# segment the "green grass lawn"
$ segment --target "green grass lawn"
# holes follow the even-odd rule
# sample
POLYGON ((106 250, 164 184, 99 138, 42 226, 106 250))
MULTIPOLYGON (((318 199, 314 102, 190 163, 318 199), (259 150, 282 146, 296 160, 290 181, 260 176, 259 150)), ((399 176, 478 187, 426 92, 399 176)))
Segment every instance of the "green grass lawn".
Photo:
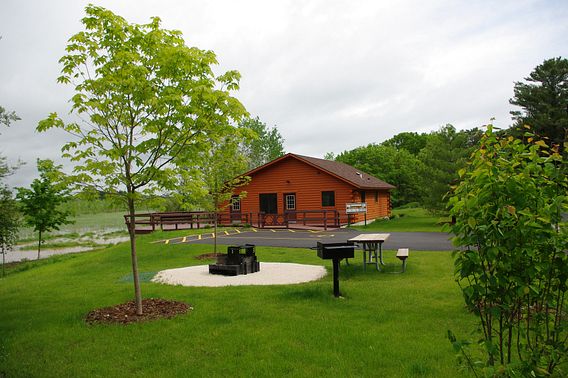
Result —
MULTIPOLYGON (((452 262, 450 254, 441 252, 418 252, 411 254, 406 274, 383 274, 370 269, 365 273, 357 259, 341 271, 341 289, 345 298, 333 298, 331 274, 318 281, 298 285, 209 288, 172 286, 146 282, 141 283, 143 296, 180 300, 191 304, 195 308, 188 314, 171 319, 124 326, 112 325, 86 325, 83 318, 91 309, 118 304, 133 299, 133 284, 124 279, 130 274, 129 245, 123 244, 99 251, 61 256, 12 266, 7 276, 0 281, 0 376, 17 377, 92 377, 139 376, 143 377, 212 376, 326 376, 451 377, 465 374, 458 370, 450 343, 445 337, 447 328, 462 336, 468 336, 475 323, 475 318, 465 310, 459 290, 452 278, 452 262)), ((140 272, 155 272, 163 269, 208 263, 195 259, 196 255, 211 252, 211 246, 149 244, 153 240, 182 236, 185 232, 153 233, 139 238, 138 248, 140 272)), ((318 259, 314 250, 260 247, 257 252, 260 261, 323 264, 330 270, 331 262, 318 259)), ((386 251, 387 262, 398 264, 393 251, 386 251)))
POLYGON ((387 220, 379 219, 372 222, 365 226, 353 226, 355 229, 371 231, 400 232, 444 232, 442 223, 449 220, 446 218, 430 214, 425 209, 419 208, 407 208, 405 209, 393 209, 394 218, 387 220))

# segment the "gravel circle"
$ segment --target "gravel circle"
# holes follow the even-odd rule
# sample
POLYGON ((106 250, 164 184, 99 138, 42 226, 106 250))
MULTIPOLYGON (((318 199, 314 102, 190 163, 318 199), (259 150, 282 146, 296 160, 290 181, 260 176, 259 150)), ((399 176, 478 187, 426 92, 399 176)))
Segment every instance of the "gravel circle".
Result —
POLYGON ((208 265, 201 265, 160 271, 151 281, 155 282, 173 285, 208 287, 235 286, 254 285, 277 285, 296 284, 318 280, 327 274, 325 267, 317 265, 312 265, 289 263, 274 263, 260 262, 260 272, 244 275, 232 276, 228 276, 209 274, 208 265))

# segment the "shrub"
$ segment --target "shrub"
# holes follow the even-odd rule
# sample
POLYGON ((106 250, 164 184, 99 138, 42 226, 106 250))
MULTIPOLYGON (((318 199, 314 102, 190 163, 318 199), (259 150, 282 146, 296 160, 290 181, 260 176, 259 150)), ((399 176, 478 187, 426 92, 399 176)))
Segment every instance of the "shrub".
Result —
POLYGON ((568 336, 566 295, 568 274, 568 233, 561 214, 568 208, 568 180, 566 174, 566 163, 557 149, 548 147, 544 141, 537 141, 527 134, 527 145, 514 137, 498 138, 489 127, 481 142, 481 147, 473 154, 471 164, 460 172, 461 182, 454 190, 450 202, 450 214, 456 217, 456 222, 451 228, 455 235, 454 242, 460 249, 455 252, 455 277, 461 288, 468 308, 478 316, 482 332, 480 345, 486 360, 474 361, 467 351, 467 342, 460 342, 450 333, 450 339, 456 348, 465 354, 467 364, 475 371, 480 366, 485 375, 541 376, 550 374, 566 359, 568 350, 565 343, 568 336))

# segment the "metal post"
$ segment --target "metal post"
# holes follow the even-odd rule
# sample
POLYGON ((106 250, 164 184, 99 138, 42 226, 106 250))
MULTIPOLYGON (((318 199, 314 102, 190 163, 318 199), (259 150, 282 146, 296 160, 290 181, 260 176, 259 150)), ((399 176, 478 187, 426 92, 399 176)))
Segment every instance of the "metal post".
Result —
POLYGON ((333 262, 333 281, 334 295, 335 297, 339 297, 341 295, 339 289, 339 265, 340 259, 334 257, 333 262))

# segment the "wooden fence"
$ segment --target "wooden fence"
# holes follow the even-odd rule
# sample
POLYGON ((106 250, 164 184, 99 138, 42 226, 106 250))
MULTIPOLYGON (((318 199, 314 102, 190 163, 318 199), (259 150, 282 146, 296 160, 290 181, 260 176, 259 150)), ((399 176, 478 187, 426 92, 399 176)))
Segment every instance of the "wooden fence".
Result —
POLYGON ((162 212, 137 214, 132 218, 128 215, 124 215, 127 227, 133 226, 137 234, 149 233, 158 230, 166 231, 190 229, 199 229, 205 226, 212 226, 217 215, 217 223, 224 226, 233 225, 249 225, 261 228, 305 228, 314 227, 326 229, 340 227, 339 211, 333 210, 298 210, 296 211, 289 211, 282 214, 250 213, 221 213, 217 214, 210 212, 162 212))

